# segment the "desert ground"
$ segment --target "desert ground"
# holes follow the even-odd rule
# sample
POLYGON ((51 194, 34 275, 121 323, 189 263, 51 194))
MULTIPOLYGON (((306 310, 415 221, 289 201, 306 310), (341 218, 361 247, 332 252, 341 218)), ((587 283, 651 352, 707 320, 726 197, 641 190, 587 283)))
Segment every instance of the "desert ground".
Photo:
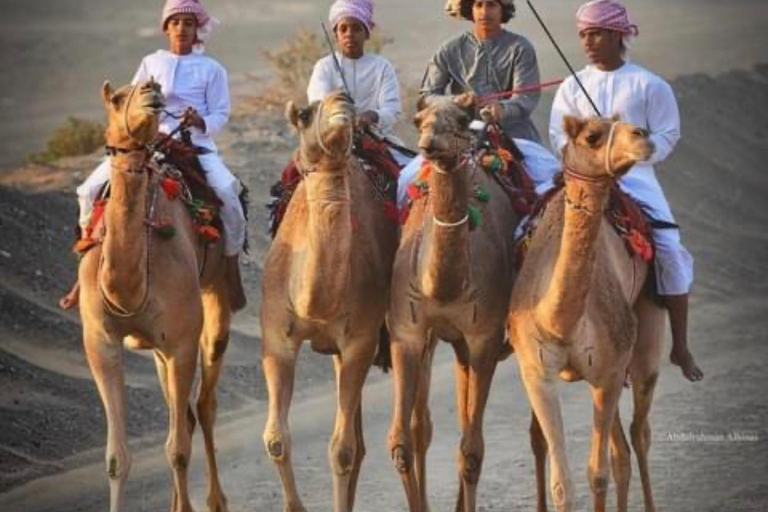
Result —
MULTIPOLYGON (((768 4, 755 0, 627 0, 627 5, 642 30, 629 55, 669 79, 679 98, 684 135, 673 156, 658 171, 697 268, 691 308, 691 344, 707 378, 693 385, 684 380, 677 368, 664 361, 652 416, 651 471, 660 512, 761 512, 768 509, 768 408, 765 366, 768 362, 768 233, 768 175, 764 170, 768 155, 768 4)), ((55 303, 75 277, 76 260, 69 250, 76 211, 74 188, 98 162, 100 155, 69 158, 47 165, 23 164, 26 154, 42 149, 49 132, 69 115, 100 119, 99 87, 104 78, 127 83, 140 57, 164 43, 156 27, 160 1, 106 2, 102 0, 6 0, 0 25, 5 51, 0 53, 0 327, 0 511, 104 511, 109 505, 103 458, 105 427, 101 404, 83 356, 77 312, 60 312, 55 303)), ((250 306, 236 317, 221 388, 217 436, 221 478, 232 512, 281 510, 280 481, 260 442, 266 415, 266 392, 260 365, 259 282, 269 239, 266 232, 268 189, 295 146, 296 138, 278 112, 240 109, 218 142, 226 161, 251 189, 253 213, 249 229, 252 251, 245 259, 244 272, 250 306)), ((262 51, 279 46, 301 26, 317 27, 330 1, 207 0, 206 4, 223 22, 208 49, 229 68, 237 108, 270 79, 262 51)), ((514 356, 499 366, 485 420, 486 454, 478 499, 481 511, 535 510, 533 461, 528 442, 529 409, 514 356)), ((330 510, 332 502, 326 448, 333 422, 334 393, 332 362, 306 349, 301 355, 291 419, 298 486, 308 510, 330 510)), ((150 357, 131 353, 127 358, 129 425, 133 465, 127 492, 129 511, 153 511, 167 507, 172 480, 162 448, 167 416, 150 357)), ((379 0, 376 5, 380 29, 395 40, 384 52, 397 66, 403 87, 417 87, 424 64, 442 40, 467 27, 442 15, 442 1, 379 0)), ((393 388, 389 375, 372 370, 363 396, 367 454, 361 473, 356 511, 405 511, 407 502, 385 446, 393 388)), ((435 362, 431 402, 436 434, 428 457, 432 510, 453 510, 458 481, 454 458, 458 441, 450 348, 441 346, 435 362)), ((580 511, 591 507, 586 468, 591 422, 590 396, 584 384, 562 385, 568 449, 580 511)), ((577 0, 535 1, 574 64, 583 65, 571 20, 577 0)), ((522 0, 510 28, 529 36, 538 50, 543 80, 562 77, 566 72, 522 0)), ((193 448, 191 487, 195 510, 205 510, 205 478, 200 435, 193 448)), ((544 95, 534 117, 544 134, 552 92, 544 95)), ((644 510, 636 469, 630 497, 632 511, 644 510)), ((631 408, 627 393, 621 401, 626 424, 631 408)))

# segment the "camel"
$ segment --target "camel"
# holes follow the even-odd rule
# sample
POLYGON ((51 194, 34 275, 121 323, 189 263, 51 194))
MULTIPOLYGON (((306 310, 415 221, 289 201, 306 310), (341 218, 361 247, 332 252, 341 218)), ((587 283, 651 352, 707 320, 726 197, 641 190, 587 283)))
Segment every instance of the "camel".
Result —
POLYGON ((546 511, 544 464, 547 451, 551 453, 550 488, 558 512, 574 510, 573 487, 568 466, 557 386, 557 375, 568 381, 585 379, 591 387, 594 405, 594 421, 588 473, 595 511, 605 512, 608 481, 608 449, 609 443, 619 511, 626 511, 631 468, 630 453, 617 408, 626 374, 631 379, 634 398, 634 417, 631 429, 632 442, 639 461, 647 512, 655 512, 651 491, 647 457, 650 441, 648 418, 659 367, 665 319, 664 310, 654 301, 652 292, 643 286, 649 273, 648 263, 628 254, 623 241, 603 215, 613 182, 639 161, 646 160, 654 152, 647 131, 627 123, 595 118, 587 120, 565 117, 564 126, 570 140, 563 153, 565 187, 550 201, 529 243, 529 248, 512 294, 507 327, 509 338, 519 361, 522 379, 534 413, 531 430, 539 487, 539 512, 546 511))
POLYGON ((428 179, 429 190, 427 199, 414 202, 403 230, 393 269, 392 295, 388 317, 395 384, 395 401, 388 445, 394 464, 402 479, 410 511, 429 511, 426 478, 426 453, 433 436, 428 404, 432 361, 438 338, 450 342, 456 354, 455 369, 458 415, 462 434, 458 454, 460 486, 456 510, 466 512, 476 511, 476 495, 484 454, 482 421, 492 379, 498 361, 510 353, 504 342, 504 324, 514 276, 513 233, 518 219, 505 192, 479 165, 476 154, 471 150, 469 125, 477 107, 470 96, 434 99, 418 113, 415 120, 420 132, 419 147, 433 168, 428 179), (488 195, 480 224, 470 230, 468 210, 478 189, 487 189, 488 195))
POLYGON ((201 358, 202 378, 196 411, 204 433, 209 484, 207 503, 209 512, 227 512, 227 504, 218 479, 213 433, 216 409, 216 386, 229 336, 230 310, 222 243, 206 250, 199 241, 186 208, 180 201, 168 199, 157 184, 161 176, 151 162, 149 145, 157 135, 159 114, 165 103, 159 85, 151 81, 140 85, 123 87, 116 91, 106 81, 102 89, 103 104, 107 112, 106 142, 111 154, 111 195, 102 218, 106 233, 102 242, 84 255, 79 268, 84 349, 106 411, 108 430, 106 460, 110 489, 110 512, 124 511, 124 488, 131 465, 126 436, 126 412, 123 348, 152 349, 160 382, 169 410, 169 429, 165 452, 173 471, 174 487, 170 512, 192 512, 188 491, 187 470, 190 459, 190 443, 195 421, 189 402, 199 351, 201 358), (166 240, 152 229, 152 223, 161 219, 175 226, 175 236, 166 240))
POLYGON ((362 171, 358 159, 351 154, 355 121, 353 104, 347 95, 337 93, 301 109, 291 102, 286 105, 286 116, 299 134, 298 165, 303 177, 290 202, 284 218, 267 255, 262 283, 262 308, 263 366, 269 394, 269 413, 263 436, 266 451, 275 464, 282 481, 285 512, 305 511, 298 494, 291 461, 291 443, 288 420, 297 354, 304 340, 310 340, 313 350, 334 356, 338 402, 334 429, 328 451, 333 478, 334 512, 347 512, 353 509, 356 486, 365 450, 362 428, 362 388, 369 369, 375 358, 388 302, 392 263, 397 245, 397 225, 386 217, 382 203, 371 180, 362 171))

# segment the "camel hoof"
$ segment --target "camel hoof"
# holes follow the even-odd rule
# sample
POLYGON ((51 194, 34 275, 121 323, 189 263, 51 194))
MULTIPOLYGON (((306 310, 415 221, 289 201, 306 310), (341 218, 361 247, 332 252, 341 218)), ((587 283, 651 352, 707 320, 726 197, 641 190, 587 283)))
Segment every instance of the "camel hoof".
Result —
POLYGON ((410 458, 406 449, 402 445, 398 445, 393 449, 392 454, 392 459, 396 468, 399 473, 408 473, 411 467, 411 463, 410 458))

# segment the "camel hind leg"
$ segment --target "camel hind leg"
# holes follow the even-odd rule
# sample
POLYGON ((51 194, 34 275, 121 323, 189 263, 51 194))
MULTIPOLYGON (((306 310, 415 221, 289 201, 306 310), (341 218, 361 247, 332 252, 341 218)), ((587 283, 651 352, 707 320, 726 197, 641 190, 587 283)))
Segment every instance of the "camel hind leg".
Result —
POLYGON ((628 508, 628 495, 631 476, 631 452, 624 432, 619 410, 617 408, 611 433, 610 446, 613 479, 616 485, 617 507, 617 512, 627 512, 628 508))
POLYGON ((535 467, 537 487, 537 512, 547 512, 547 497, 546 474, 546 458, 548 450, 547 442, 543 432, 534 412, 532 410, 531 415, 531 421, 529 431, 531 448, 535 458, 535 467))
POLYGON ((378 340, 378 330, 355 339, 347 339, 348 347, 339 355, 333 357, 337 378, 337 411, 334 431, 328 449, 329 461, 333 472, 334 498, 334 512, 350 512, 353 503, 357 477, 362 454, 357 452, 361 441, 357 439, 356 424, 356 417, 359 413, 363 386, 369 369, 373 361, 378 340))
POLYGON ((291 442, 288 418, 293 392, 296 361, 300 345, 287 337, 283 337, 266 327, 263 331, 263 346, 262 363, 269 396, 269 409, 267 422, 263 434, 263 441, 268 455, 276 466, 282 482, 285 512, 306 512, 298 493, 291 461, 291 442))
POLYGON ((466 385, 466 422, 462 431, 458 456, 463 503, 457 503, 457 509, 466 512, 475 512, 477 507, 476 502, 477 488, 481 474, 484 457, 483 419, 489 393, 498 358, 498 351, 490 348, 498 346, 502 343, 502 336, 493 336, 487 339, 467 340, 470 348, 468 371, 468 379, 466 385), (473 347, 477 347, 478 352, 474 353, 473 347))
POLYGON ((127 444, 126 427, 126 408, 123 360, 123 349, 120 340, 107 340, 92 329, 84 321, 84 346, 88 363, 100 394, 105 411, 107 422, 106 466, 110 489, 110 512, 124 512, 124 490, 131 466, 131 459, 127 444))
POLYGON ((172 469, 175 489, 174 495, 175 499, 171 509, 172 512, 192 512, 192 507, 189 499, 188 480, 188 470, 191 454, 191 435, 189 425, 189 401, 198 353, 197 341, 196 336, 188 343, 181 341, 173 352, 166 352, 162 354, 167 370, 167 389, 169 413, 169 430, 166 445, 166 454, 172 469))
POLYGON ((638 466, 641 478, 644 496, 645 512, 656 512, 652 490, 648 460, 648 454, 651 444, 651 429, 648 421, 659 371, 659 364, 663 347, 665 320, 665 312, 643 293, 638 299, 635 305, 635 313, 638 319, 638 328, 637 339, 629 367, 629 373, 632 385, 634 407, 633 418, 630 430, 632 444, 638 460, 638 466))
POLYGON ((223 364, 224 354, 229 343, 231 313, 226 291, 222 282, 216 291, 204 291, 203 298, 204 323, 200 341, 200 360, 201 372, 200 391, 197 403, 197 411, 204 437, 208 483, 208 493, 207 502, 208 512, 227 512, 227 501, 220 484, 217 465, 214 433, 217 405, 217 386, 223 364))
POLYGON ((421 502, 417 480, 415 476, 413 442, 410 430, 410 424, 417 392, 420 372, 423 371, 421 360, 423 353, 426 348, 426 341, 402 340, 393 335, 391 342, 391 350, 395 399, 394 402, 392 419, 388 435, 388 447, 394 466, 402 480, 410 512, 421 512, 421 502))

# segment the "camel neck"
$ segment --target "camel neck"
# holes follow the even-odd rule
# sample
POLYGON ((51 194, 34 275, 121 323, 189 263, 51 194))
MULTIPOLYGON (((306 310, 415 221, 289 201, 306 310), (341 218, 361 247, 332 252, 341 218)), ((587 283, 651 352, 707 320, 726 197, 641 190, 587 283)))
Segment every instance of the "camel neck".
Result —
POLYGON ((468 211, 470 180, 464 167, 471 164, 459 162, 450 170, 441 169, 440 165, 433 163, 434 167, 429 179, 430 199, 433 218, 427 231, 422 252, 423 257, 421 269, 421 288, 424 295, 440 302, 448 302, 456 299, 464 289, 468 281, 469 263, 468 245, 469 241, 469 230, 468 211))
POLYGON ((133 153, 116 155, 111 158, 110 199, 104 215, 106 234, 103 246, 103 261, 101 279, 104 290, 110 300, 124 309, 130 311, 140 307, 144 297, 147 284, 146 268, 147 228, 145 223, 146 215, 147 192, 149 176, 146 172, 137 172, 144 164, 146 156, 142 151, 133 153))
POLYGON ((352 237, 351 196, 348 172, 349 160, 329 165, 337 168, 319 168, 304 178, 308 211, 307 240, 307 250, 299 293, 295 301, 297 313, 302 317, 316 319, 329 319, 336 314, 346 295, 350 283, 352 237))
POLYGON ((587 297, 592 283, 595 270, 596 245, 602 223, 604 209, 610 190, 610 182, 588 182, 568 177, 565 182, 563 228, 559 251, 548 290, 538 307, 538 318, 542 326, 557 337, 564 340, 570 337, 585 309, 587 297))

